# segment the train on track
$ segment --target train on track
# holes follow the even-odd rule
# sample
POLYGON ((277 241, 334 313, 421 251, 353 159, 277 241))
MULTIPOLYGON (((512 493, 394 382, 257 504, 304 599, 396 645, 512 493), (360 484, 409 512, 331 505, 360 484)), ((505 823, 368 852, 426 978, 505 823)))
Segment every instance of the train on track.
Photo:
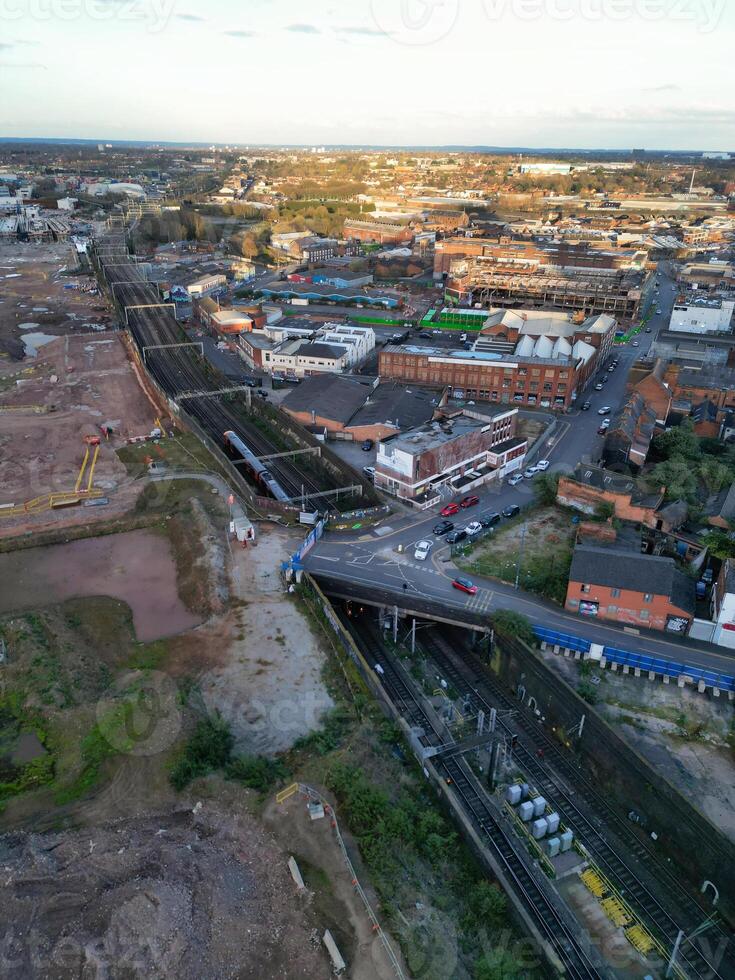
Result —
POLYGON ((254 482, 272 495, 277 501, 288 502, 291 498, 276 479, 238 435, 230 429, 224 432, 225 445, 236 452, 242 458, 235 462, 243 465, 254 482))

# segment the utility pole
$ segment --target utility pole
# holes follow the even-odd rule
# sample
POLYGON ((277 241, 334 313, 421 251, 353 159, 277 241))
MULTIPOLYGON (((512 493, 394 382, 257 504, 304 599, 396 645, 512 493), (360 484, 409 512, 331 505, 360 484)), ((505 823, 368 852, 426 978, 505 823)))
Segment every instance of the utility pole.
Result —
POLYGON ((411 651, 412 655, 415 654, 416 630, 416 619, 414 618, 412 619, 411 638, 411 651))
POLYGON ((393 643, 397 645, 398 624, 398 620, 399 612, 398 607, 399 606, 395 605, 393 611, 393 643))
POLYGON ((665 974, 665 978, 671 977, 674 971, 676 958, 682 945, 686 942, 690 942, 695 938, 709 929, 714 923, 714 919, 711 915, 697 928, 688 936, 686 936, 684 930, 679 930, 679 932, 669 960, 665 974))

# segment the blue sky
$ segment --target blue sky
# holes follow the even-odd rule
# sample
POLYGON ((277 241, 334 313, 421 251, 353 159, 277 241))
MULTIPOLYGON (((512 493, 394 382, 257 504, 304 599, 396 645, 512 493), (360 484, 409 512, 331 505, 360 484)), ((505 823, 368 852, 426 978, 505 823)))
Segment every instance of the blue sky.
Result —
POLYGON ((735 4, 721 0, 342 0, 209 0, 0 0, 0 135, 11 136, 159 139, 247 143, 468 144, 735 150, 735 4))

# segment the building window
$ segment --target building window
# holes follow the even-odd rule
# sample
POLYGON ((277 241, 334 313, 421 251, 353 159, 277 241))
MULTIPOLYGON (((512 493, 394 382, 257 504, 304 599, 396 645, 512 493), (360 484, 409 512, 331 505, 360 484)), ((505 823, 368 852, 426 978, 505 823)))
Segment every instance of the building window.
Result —
POLYGON ((616 598, 620 597, 620 589, 616 588, 611 589, 611 594, 612 598, 616 598))
POLYGON ((579 608, 579 600, 575 599, 570 599, 568 604, 570 608, 575 609, 579 608))
POLYGON ((653 600, 653 598, 652 594, 644 594, 643 600, 645 604, 646 603, 650 604, 653 600))
POLYGON ((608 605, 607 610, 608 615, 617 615, 618 611, 618 607, 615 605, 608 605))
POLYGON ((581 585, 581 592, 584 594, 589 594, 591 590, 591 586, 586 584, 582 584, 584 585, 581 585))

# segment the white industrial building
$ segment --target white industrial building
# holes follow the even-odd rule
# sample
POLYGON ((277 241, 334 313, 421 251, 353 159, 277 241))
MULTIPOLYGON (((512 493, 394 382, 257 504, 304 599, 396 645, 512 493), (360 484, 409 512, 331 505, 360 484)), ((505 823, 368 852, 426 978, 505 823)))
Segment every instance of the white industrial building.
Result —
POLYGON ((200 298, 210 294, 220 288, 226 287, 227 283, 226 276, 219 274, 212 274, 203 276, 188 284, 187 289, 190 298, 200 298))
POLYGON ((669 329, 674 332, 681 332, 705 334, 724 333, 730 332, 733 314, 735 310, 735 302, 719 299, 702 299, 675 304, 672 312, 669 329))

